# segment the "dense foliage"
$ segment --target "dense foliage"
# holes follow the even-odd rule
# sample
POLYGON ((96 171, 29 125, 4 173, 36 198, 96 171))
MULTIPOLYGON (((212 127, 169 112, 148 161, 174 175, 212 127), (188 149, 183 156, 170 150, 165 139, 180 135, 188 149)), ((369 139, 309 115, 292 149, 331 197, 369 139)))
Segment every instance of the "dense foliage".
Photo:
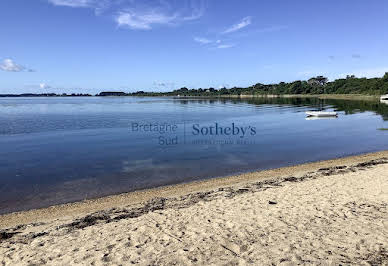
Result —
POLYGON ((185 87, 171 92, 148 92, 140 91, 129 95, 146 96, 206 96, 229 95, 269 95, 292 94, 352 94, 379 95, 388 94, 388 72, 381 78, 374 78, 370 79, 364 78, 357 78, 354 76, 348 76, 343 79, 338 79, 329 83, 327 77, 320 76, 312 78, 307 81, 296 81, 288 83, 282 82, 278 84, 263 84, 259 83, 246 88, 234 87, 229 89, 225 88, 222 88, 218 90, 213 88, 203 89, 189 89, 185 87))

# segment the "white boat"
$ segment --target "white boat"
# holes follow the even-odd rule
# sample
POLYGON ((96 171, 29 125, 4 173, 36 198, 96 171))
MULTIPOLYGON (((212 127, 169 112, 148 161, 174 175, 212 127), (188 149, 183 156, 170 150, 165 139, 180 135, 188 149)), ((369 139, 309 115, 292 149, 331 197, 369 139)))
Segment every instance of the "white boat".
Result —
POLYGON ((386 95, 384 95, 380 97, 380 100, 388 100, 388 94, 386 95))
POLYGON ((334 117, 338 116, 338 113, 336 112, 317 111, 309 111, 305 113, 307 114, 306 115, 310 117, 334 117))
POLYGON ((338 116, 329 116, 323 117, 311 116, 307 116, 305 119, 309 121, 314 120, 325 120, 334 119, 338 119, 338 116))

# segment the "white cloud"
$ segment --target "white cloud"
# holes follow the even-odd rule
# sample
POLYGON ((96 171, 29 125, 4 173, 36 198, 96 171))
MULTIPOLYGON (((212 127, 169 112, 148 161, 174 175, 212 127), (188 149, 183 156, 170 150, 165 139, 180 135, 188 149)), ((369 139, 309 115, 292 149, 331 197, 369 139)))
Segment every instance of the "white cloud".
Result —
POLYGON ((199 37, 195 37, 194 40, 195 41, 201 44, 210 44, 214 42, 214 41, 204 38, 199 37))
POLYGON ((200 4, 203 1, 196 1, 197 4, 187 7, 179 8, 175 8, 168 4, 163 3, 161 0, 160 3, 155 5, 142 6, 134 5, 133 7, 122 9, 116 14, 115 21, 117 22, 118 26, 125 27, 136 30, 150 30, 155 25, 178 25, 186 21, 190 21, 198 19, 203 16, 204 12, 204 6, 200 4))
POLYGON ((236 37, 241 37, 239 38, 248 37, 257 34, 261 34, 277 32, 285 30, 289 28, 288 26, 283 26, 280 25, 276 26, 270 26, 262 28, 254 29, 242 32, 237 33, 233 36, 236 37))
POLYGON ((165 14, 161 13, 157 13, 153 11, 149 13, 139 14, 133 11, 128 11, 126 12, 120 12, 118 16, 116 17, 116 21, 119 26, 126 26, 132 29, 143 30, 148 30, 152 29, 152 25, 159 24, 173 24, 175 19, 176 19, 176 15, 169 16, 165 14))
POLYGON ((209 49, 224 49, 231 48, 235 46, 235 44, 222 44, 221 45, 222 41, 218 39, 219 40, 213 40, 205 38, 199 37, 197 37, 193 39, 202 45, 208 45, 206 46, 211 48, 209 49))
POLYGON ((94 9, 96 15, 108 15, 113 17, 118 26, 136 30, 149 30, 156 25, 177 25, 189 21, 196 20, 203 16, 205 11, 205 0, 185 0, 177 1, 149 0, 145 1, 141 0, 48 0, 48 2, 57 6, 63 6, 77 8, 89 8, 94 9))
POLYGON ((23 72, 21 71, 33 72, 33 70, 29 69, 24 66, 20 65, 16 63, 11 59, 5 59, 0 65, 0 69, 4 71, 11 72, 23 72))
POLYGON ((92 7, 97 3, 93 0, 47 0, 51 3, 58 6, 77 7, 92 7))
POLYGON ((224 49, 231 48, 235 46, 234 44, 220 44, 222 45, 218 45, 217 48, 220 49, 224 49))
POLYGON ((40 89, 48 89, 53 88, 45 83, 40 83, 39 85, 40 89))
MULTIPOLYGON (((230 48, 228 47, 223 47, 223 45, 221 45, 222 41, 218 39, 219 40, 213 40, 205 38, 199 37, 195 37, 194 40, 202 45, 208 45, 219 48, 230 48)), ((230 44, 229 46, 231 46, 230 44)))
POLYGON ((230 28, 226 29, 223 33, 225 34, 234 32, 239 31, 239 30, 244 28, 250 25, 252 21, 252 18, 248 16, 248 17, 243 18, 240 22, 236 24, 231 26, 230 28))

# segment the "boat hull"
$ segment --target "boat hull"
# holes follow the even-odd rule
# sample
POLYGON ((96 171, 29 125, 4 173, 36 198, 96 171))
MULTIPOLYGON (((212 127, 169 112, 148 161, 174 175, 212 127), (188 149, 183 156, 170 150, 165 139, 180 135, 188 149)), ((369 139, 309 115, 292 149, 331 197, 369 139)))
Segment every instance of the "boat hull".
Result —
POLYGON ((338 115, 337 112, 325 112, 313 111, 309 111, 311 112, 306 112, 306 115, 310 117, 336 117, 338 115))
POLYGON ((388 100, 388 95, 384 95, 380 97, 380 100, 384 101, 382 100, 388 100))

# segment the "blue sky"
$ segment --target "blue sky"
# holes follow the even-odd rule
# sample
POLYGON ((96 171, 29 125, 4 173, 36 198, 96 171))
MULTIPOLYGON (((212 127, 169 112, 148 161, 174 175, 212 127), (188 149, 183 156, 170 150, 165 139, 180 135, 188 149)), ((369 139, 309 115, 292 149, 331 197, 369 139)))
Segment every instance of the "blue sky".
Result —
POLYGON ((332 79, 349 74, 370 77, 380 76, 388 70, 388 2, 384 0, 335 0, 315 1, 305 0, 144 0, 0 0, 0 93, 43 92, 95 92, 112 89, 126 91, 166 91, 184 86, 193 87, 248 86, 259 82, 264 83, 299 80, 322 74, 332 79))

